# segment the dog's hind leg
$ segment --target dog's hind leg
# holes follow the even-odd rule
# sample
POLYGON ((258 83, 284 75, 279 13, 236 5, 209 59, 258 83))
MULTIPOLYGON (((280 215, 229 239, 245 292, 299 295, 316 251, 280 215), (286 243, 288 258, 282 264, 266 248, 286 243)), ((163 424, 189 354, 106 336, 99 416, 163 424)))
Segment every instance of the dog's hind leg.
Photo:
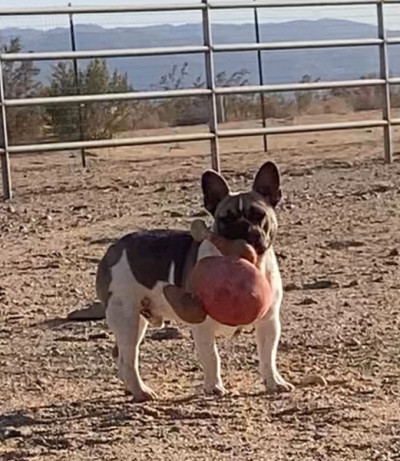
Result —
POLYGON ((116 339, 118 350, 118 355, 117 360, 120 377, 137 402, 149 401, 157 397, 153 390, 143 383, 139 370, 139 348, 145 334, 148 323, 140 314, 140 307, 133 305, 131 299, 123 299, 114 295, 110 297, 106 311, 107 322, 116 339))

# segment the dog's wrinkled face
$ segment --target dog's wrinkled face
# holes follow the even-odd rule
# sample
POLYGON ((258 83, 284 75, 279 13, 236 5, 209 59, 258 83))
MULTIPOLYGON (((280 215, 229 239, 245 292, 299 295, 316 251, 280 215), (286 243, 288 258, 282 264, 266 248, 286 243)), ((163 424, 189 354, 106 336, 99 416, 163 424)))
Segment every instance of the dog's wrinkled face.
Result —
POLYGON ((281 198, 280 181, 279 171, 274 163, 266 162, 260 169, 255 177, 251 192, 235 194, 231 193, 228 185, 223 177, 212 171, 207 171, 202 178, 202 185, 205 208, 214 216, 215 222, 214 230, 220 235, 229 239, 243 239, 253 246, 258 255, 262 255, 271 245, 277 230, 277 221, 274 209, 281 198))

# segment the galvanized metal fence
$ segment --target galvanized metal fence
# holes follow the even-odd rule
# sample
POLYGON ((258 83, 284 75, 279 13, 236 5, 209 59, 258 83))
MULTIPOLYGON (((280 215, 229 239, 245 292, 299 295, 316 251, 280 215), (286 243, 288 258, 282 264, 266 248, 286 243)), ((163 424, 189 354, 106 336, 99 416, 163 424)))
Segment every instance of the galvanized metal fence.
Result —
POLYGON ((11 154, 141 145, 177 142, 210 140, 211 150, 211 167, 220 171, 219 139, 243 136, 257 136, 364 128, 383 127, 385 161, 391 162, 393 158, 392 127, 400 124, 400 119, 391 118, 390 85, 400 84, 400 77, 389 77, 388 46, 400 43, 400 37, 388 38, 386 34, 384 4, 400 4, 400 0, 339 0, 235 1, 222 1, 202 0, 197 4, 167 4, 130 6, 72 7, 0 9, 0 17, 17 16, 68 15, 176 11, 198 10, 202 12, 203 36, 203 45, 109 50, 14 53, 0 53, 0 95, 2 134, 0 149, 4 199, 12 198, 10 159, 11 154), (8 140, 7 129, 7 107, 40 106, 100 102, 189 97, 190 96, 206 96, 209 100, 209 132, 170 135, 97 140, 83 140, 76 142, 59 142, 17 145, 11 145, 8 140), (66 59, 75 61, 81 59, 168 55, 203 54, 205 59, 206 88, 85 95, 10 99, 5 97, 3 63, 22 61, 46 61, 66 59), (277 92, 290 92, 300 90, 323 90, 348 87, 377 86, 384 89, 382 119, 293 126, 267 127, 264 122, 262 127, 232 130, 219 128, 217 114, 217 96, 222 95, 245 94, 261 94, 277 92), (376 5, 378 36, 374 38, 331 40, 319 40, 291 42, 287 41, 263 43, 257 34, 256 43, 213 44, 210 10, 233 9, 253 9, 264 8, 281 8, 339 6, 347 7, 353 5, 376 5), (380 78, 355 80, 265 85, 260 74, 260 84, 255 86, 216 87, 214 64, 214 54, 222 52, 257 51, 259 57, 262 50, 282 50, 351 47, 379 46, 380 78))

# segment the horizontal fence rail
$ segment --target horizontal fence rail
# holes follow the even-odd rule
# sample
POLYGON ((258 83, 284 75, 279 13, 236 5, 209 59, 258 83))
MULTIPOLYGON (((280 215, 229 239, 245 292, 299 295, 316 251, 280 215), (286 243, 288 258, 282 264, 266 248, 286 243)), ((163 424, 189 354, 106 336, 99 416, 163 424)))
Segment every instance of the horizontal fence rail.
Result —
MULTIPOLYGON (((232 44, 222 44, 209 47, 203 46, 185 46, 129 49, 107 50, 69 51, 26 53, 4 53, 0 54, 1 61, 35 61, 77 59, 110 58, 126 57, 149 56, 164 55, 195 54, 208 52, 209 48, 215 52, 236 52, 255 51, 259 50, 266 51, 282 50, 303 49, 375 46, 384 43, 381 39, 346 39, 342 40, 334 40, 294 42, 289 41, 285 42, 232 44)), ((400 43, 400 38, 393 39, 391 43, 395 44, 400 43)))
MULTIPOLYGON (((192 134, 186 134, 145 137, 123 138, 115 139, 84 141, 36 144, 19 146, 9 146, 9 152, 15 154, 42 152, 47 152, 65 150, 74 150, 84 148, 105 148, 130 146, 145 145, 169 143, 211 140, 216 136, 211 133, 194 133, 192 134)), ((0 149, 0 152, 4 152, 4 149, 0 149)))
POLYGON ((345 122, 339 123, 315 124, 296 126, 286 126, 262 128, 255 128, 232 130, 222 130, 218 132, 218 136, 222 138, 227 138, 239 136, 244 137, 261 135, 266 134, 289 134, 313 132, 333 131, 337 130, 360 129, 383 127, 387 126, 389 122, 382 120, 366 120, 368 121, 345 122))
MULTIPOLYGON (((198 89, 166 90, 162 91, 153 91, 83 95, 59 96, 37 98, 33 97, 29 98, 5 99, 3 104, 7 107, 42 106, 64 104, 74 104, 100 102, 111 102, 135 100, 158 99, 163 99, 185 97, 198 97, 210 95, 213 90, 200 88, 198 89)), ((214 92, 218 95, 251 94, 256 94, 262 92, 267 93, 300 91, 309 90, 324 90, 338 88, 348 88, 372 86, 381 86, 385 85, 386 81, 382 79, 363 79, 361 80, 316 82, 292 84, 278 84, 254 86, 222 87, 215 87, 214 92)), ((390 79, 390 83, 400 83, 400 78, 398 79, 390 79)))
MULTIPOLYGON (((201 133, 141 137, 104 140, 82 141, 58 143, 47 143, 17 146, 9 146, 9 152, 13 154, 19 154, 39 152, 47 152, 65 150, 74 150, 82 148, 105 148, 156 144, 165 143, 187 142, 211 140, 217 136, 221 138, 246 137, 256 136, 266 134, 290 134, 355 129, 360 129, 384 127, 388 125, 388 122, 381 120, 366 120, 368 121, 347 122, 323 124, 314 124, 299 126, 286 126, 262 128, 237 129, 233 130, 219 130, 215 135, 212 133, 201 133)), ((0 152, 4 152, 4 149, 0 149, 0 152)), ((400 118, 397 123, 400 124, 400 118)))
POLYGON ((58 15, 81 14, 106 14, 113 13, 117 14, 124 13, 157 12, 200 10, 201 12, 206 6, 202 4, 186 4, 182 3, 162 4, 150 4, 138 5, 92 6, 77 6, 55 7, 13 8, 0 8, 0 16, 39 16, 58 15))
POLYGON ((181 90, 149 91, 141 92, 116 93, 85 95, 59 96, 38 98, 10 99, 4 101, 4 105, 13 107, 30 106, 40 106, 64 104, 71 104, 97 102, 112 102, 132 100, 161 99, 169 98, 205 96, 212 94, 210 89, 183 89, 181 90))
MULTIPOLYGON (((174 3, 168 5, 151 3, 142 5, 88 6, 52 7, 16 8, 0 8, 0 16, 36 16, 82 14, 107 14, 151 12, 202 10, 207 9, 234 9, 273 8, 325 7, 330 6, 359 6, 376 5, 383 0, 318 0, 300 1, 296 0, 288 1, 249 1, 211 2, 194 4, 174 3)), ((399 0, 385 0, 385 3, 399 3, 399 0)))
MULTIPOLYGON (((219 139, 248 136, 260 136, 355 129, 380 128, 384 130, 385 160, 391 163, 393 156, 391 127, 400 125, 400 119, 391 117, 390 85, 400 85, 400 77, 389 77, 388 46, 400 45, 400 37, 386 37, 383 8, 385 4, 400 4, 400 0, 350 0, 234 1, 220 1, 202 0, 197 4, 176 3, 168 4, 149 4, 122 6, 115 5, 105 6, 27 8, 0 8, 0 17, 23 16, 71 15, 195 11, 201 13, 203 30, 203 45, 183 46, 67 51, 20 53, 0 53, 0 100, 2 133, 0 140, 2 144, 0 148, 4 198, 10 198, 12 194, 9 155, 14 154, 96 148, 106 148, 180 142, 209 141, 211 145, 212 166, 219 170, 219 139), (209 132, 171 135, 94 140, 87 140, 16 145, 9 145, 7 133, 7 109, 15 107, 83 104, 186 97, 201 97, 209 99, 209 132), (186 54, 199 54, 205 57, 206 83, 204 88, 100 94, 81 94, 49 97, 7 98, 3 70, 4 63, 30 61, 86 60, 96 58, 116 58, 148 56, 183 55, 186 54), (231 130, 219 128, 217 116, 217 99, 227 95, 248 94, 260 94, 262 98, 264 93, 327 90, 338 88, 369 87, 384 88, 384 100, 381 119, 335 123, 281 126, 265 126, 265 117, 263 112, 263 127, 231 130), (289 41, 261 42, 257 37, 257 43, 212 44, 211 10, 273 8, 312 8, 329 6, 375 6, 378 29, 377 37, 330 40, 289 41), (214 63, 214 53, 257 52, 267 51, 345 48, 352 47, 374 47, 379 48, 380 78, 350 80, 276 84, 263 84, 262 77, 259 85, 218 87, 215 82, 214 63)), ((259 70, 262 74, 261 61, 259 56, 259 70)))
POLYGON ((301 41, 295 42, 279 42, 252 44, 240 44, 214 45, 213 51, 220 52, 234 52, 255 51, 259 50, 268 51, 281 50, 302 49, 325 48, 357 47, 379 45, 384 42, 380 39, 345 39, 341 40, 316 40, 300 42, 301 41))
POLYGON ((36 61, 76 59, 110 58, 145 56, 170 55, 205 53, 209 49, 204 46, 178 46, 176 47, 139 48, 131 49, 101 50, 50 52, 28 53, 4 53, 0 54, 1 61, 36 61))
MULTIPOLYGON (((209 2, 209 7, 212 9, 240 9, 257 7, 258 8, 289 8, 316 7, 339 6, 375 5, 381 2, 381 0, 310 0, 276 1, 257 1, 253 2, 250 0, 245 1, 234 1, 230 2, 226 1, 219 1, 209 2)), ((393 3, 397 3, 397 1, 393 1, 393 3)))

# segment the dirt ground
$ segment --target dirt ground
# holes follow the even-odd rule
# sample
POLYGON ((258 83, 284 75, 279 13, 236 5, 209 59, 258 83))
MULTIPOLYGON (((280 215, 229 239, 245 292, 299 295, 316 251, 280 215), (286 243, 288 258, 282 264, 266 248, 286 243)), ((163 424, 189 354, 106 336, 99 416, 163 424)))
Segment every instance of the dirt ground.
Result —
POLYGON ((278 210, 280 228, 276 246, 286 291, 282 313, 283 334, 278 355, 279 370, 296 388, 292 394, 265 396, 257 371, 257 359, 253 335, 248 332, 233 340, 224 339, 219 342, 228 396, 218 399, 202 396, 202 377, 187 328, 173 338, 150 329, 142 346, 141 363, 144 380, 159 393, 159 401, 136 405, 122 390, 111 355, 113 340, 104 322, 70 323, 61 321, 69 311, 93 302, 96 265, 111 241, 134 229, 165 226, 188 228, 192 217, 202 215, 199 177, 209 163, 207 143, 124 149, 91 153, 87 170, 81 169, 78 155, 60 154, 13 158, 12 166, 15 199, 0 206, 0 460, 7 460, 269 460, 400 460, 400 193, 400 157, 391 165, 383 164, 380 130, 363 130, 356 132, 325 133, 273 138, 269 155, 260 151, 261 139, 243 139, 223 142, 222 169, 235 190, 250 187, 252 174, 269 157, 278 163, 282 172, 284 199, 278 210), (312 382, 313 374, 326 378, 326 387, 312 382))

